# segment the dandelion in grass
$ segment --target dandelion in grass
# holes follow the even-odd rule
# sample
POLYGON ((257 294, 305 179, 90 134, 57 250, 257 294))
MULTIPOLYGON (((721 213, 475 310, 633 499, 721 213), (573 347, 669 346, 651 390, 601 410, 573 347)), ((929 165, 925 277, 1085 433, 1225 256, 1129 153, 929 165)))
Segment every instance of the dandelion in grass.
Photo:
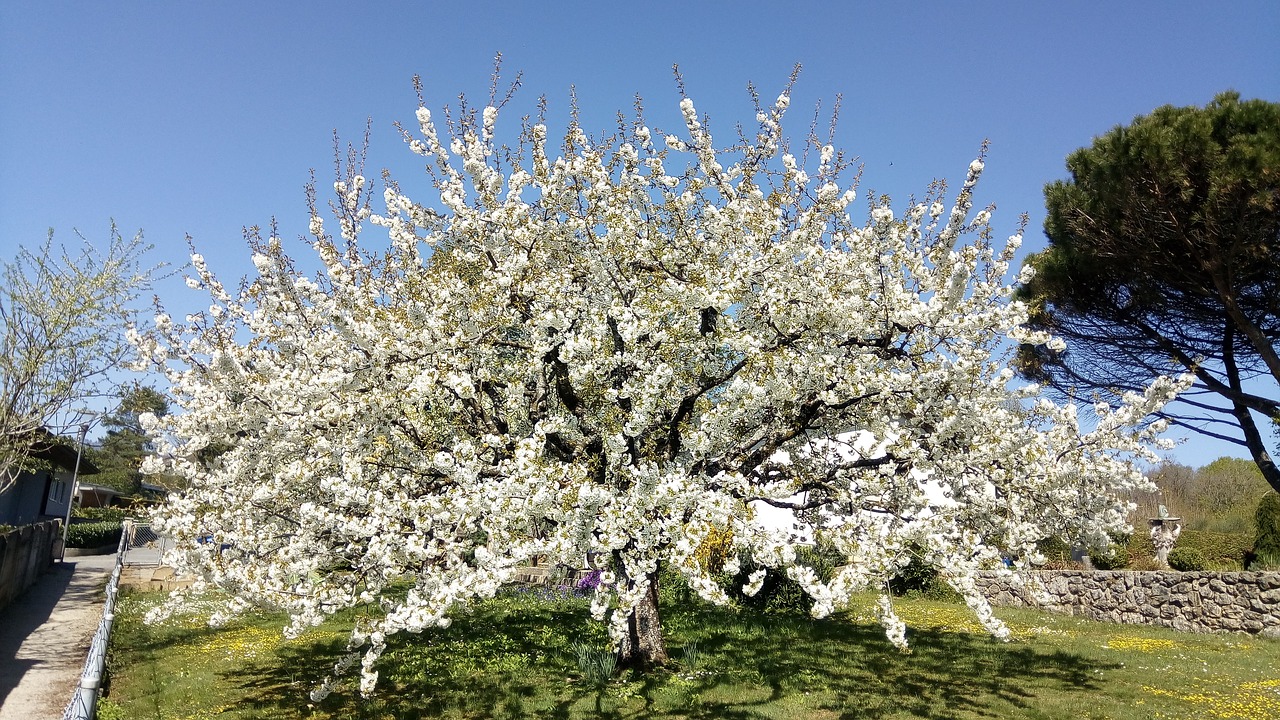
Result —
POLYGON ((1232 686, 1221 678, 1210 678, 1183 692, 1145 686, 1143 690, 1154 695, 1179 700, 1202 709, 1208 717, 1235 720, 1269 720, 1280 716, 1280 679, 1247 682, 1232 686))
POLYGON ((1111 638, 1103 647, 1112 650, 1129 650, 1141 652, 1152 652, 1177 648, 1179 644, 1171 640, 1126 636, 1111 638))

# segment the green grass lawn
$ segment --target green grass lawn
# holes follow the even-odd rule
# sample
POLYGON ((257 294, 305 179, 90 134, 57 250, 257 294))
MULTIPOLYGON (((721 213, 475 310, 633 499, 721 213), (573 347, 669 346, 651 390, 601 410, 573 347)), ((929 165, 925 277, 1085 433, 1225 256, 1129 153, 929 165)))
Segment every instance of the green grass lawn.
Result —
POLYGON ((589 622, 585 600, 544 600, 525 593, 486 601, 446 630, 396 638, 382 661, 378 694, 361 700, 350 680, 322 703, 312 703, 307 695, 342 653, 351 616, 339 617, 294 641, 281 638, 279 617, 257 616, 215 631, 194 618, 146 627, 140 616, 161 599, 158 595, 126 595, 118 608, 109 661, 110 687, 101 718, 491 718, 941 718, 1258 718, 1280 718, 1280 641, 1237 635, 1195 635, 1157 628, 1103 624, 1028 610, 1001 610, 1016 639, 1004 644, 985 635, 962 604, 903 598, 896 605, 909 626, 910 654, 894 650, 866 609, 827 620, 718 610, 693 602, 668 603, 663 622, 673 663, 668 671, 596 681, 581 670, 577 653, 583 646, 604 647, 603 629, 589 622))

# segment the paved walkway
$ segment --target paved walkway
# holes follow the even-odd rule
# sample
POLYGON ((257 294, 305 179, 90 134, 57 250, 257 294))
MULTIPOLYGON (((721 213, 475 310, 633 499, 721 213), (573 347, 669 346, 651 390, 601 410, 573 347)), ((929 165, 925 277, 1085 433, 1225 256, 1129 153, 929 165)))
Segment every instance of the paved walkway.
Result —
POLYGON ((80 675, 90 642, 100 620, 104 598, 102 590, 115 563, 115 552, 106 555, 72 557, 48 570, 35 584, 0 610, 0 720, 40 720, 60 718, 80 675))
POLYGON ((125 566, 159 566, 161 562, 161 556, 165 550, 172 547, 172 540, 162 538, 143 545, 129 548, 126 552, 124 562, 125 566))

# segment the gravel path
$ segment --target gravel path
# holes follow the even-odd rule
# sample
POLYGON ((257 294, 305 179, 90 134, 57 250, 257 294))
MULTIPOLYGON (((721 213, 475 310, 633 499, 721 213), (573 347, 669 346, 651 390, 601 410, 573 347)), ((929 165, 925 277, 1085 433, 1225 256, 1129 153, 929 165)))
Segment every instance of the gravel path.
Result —
POLYGON ((34 585, 0 611, 0 720, 40 720, 60 718, 80 675, 90 641, 100 619, 104 600, 102 590, 115 562, 115 553, 105 555, 76 557, 55 565, 34 585))

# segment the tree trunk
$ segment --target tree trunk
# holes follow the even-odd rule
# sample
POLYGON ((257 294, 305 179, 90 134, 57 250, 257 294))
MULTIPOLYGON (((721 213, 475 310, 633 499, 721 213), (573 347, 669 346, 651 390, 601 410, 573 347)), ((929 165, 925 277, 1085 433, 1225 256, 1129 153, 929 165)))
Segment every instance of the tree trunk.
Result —
MULTIPOLYGON (((1232 411, 1244 435, 1245 443, 1255 463, 1268 483, 1276 492, 1280 492, 1280 469, 1270 456, 1253 419, 1250 409, 1238 400, 1233 400, 1232 411)), ((1223 362, 1232 390, 1242 393, 1242 384, 1234 353, 1234 330, 1232 325, 1228 323, 1225 330, 1223 348, 1223 362)))
POLYGON ((648 585, 648 590, 628 619, 628 631, 620 649, 619 666, 640 669, 664 665, 669 661, 663 640, 658 605, 658 575, 654 573, 643 579, 648 585))

